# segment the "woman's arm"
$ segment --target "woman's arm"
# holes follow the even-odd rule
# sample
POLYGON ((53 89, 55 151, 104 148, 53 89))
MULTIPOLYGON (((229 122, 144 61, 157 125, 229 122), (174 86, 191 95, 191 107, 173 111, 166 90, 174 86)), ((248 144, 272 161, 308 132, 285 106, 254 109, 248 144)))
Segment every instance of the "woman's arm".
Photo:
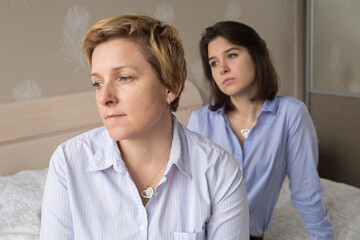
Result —
POLYGON ((327 209, 323 204, 322 201, 323 192, 317 170, 318 156, 317 138, 314 126, 310 116, 304 104, 301 104, 290 113, 291 119, 288 131, 287 152, 287 172, 290 182, 291 198, 294 205, 302 216, 304 225, 312 239, 334 239, 333 228, 329 221, 327 209))
POLYGON ((65 166, 65 157, 62 153, 62 149, 58 148, 51 158, 46 182, 44 192, 41 217, 41 224, 40 239, 46 240, 51 239, 74 239, 73 225, 67 188, 67 175, 65 166))
POLYGON ((214 189, 214 196, 210 220, 207 224, 207 239, 249 239, 249 212, 247 198, 244 181, 239 167, 235 160, 228 153, 216 169, 215 170, 222 173, 211 176, 210 183, 213 182, 213 185, 209 187, 214 189))

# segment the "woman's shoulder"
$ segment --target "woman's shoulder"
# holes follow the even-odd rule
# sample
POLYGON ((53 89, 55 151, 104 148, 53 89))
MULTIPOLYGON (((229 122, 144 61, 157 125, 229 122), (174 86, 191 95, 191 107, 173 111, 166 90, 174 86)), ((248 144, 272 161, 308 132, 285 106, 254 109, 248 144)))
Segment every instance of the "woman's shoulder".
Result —
POLYGON ((88 131, 71 138, 65 141, 59 145, 56 149, 53 154, 52 159, 53 164, 57 165, 66 166, 64 164, 65 162, 74 168, 82 167, 79 168, 87 168, 82 165, 88 166, 93 159, 97 152, 110 152, 105 150, 111 146, 111 140, 105 127, 100 127, 88 131))
POLYGON ((214 111, 210 109, 210 105, 208 104, 201 108, 193 111, 190 117, 189 123, 190 122, 196 122, 204 124, 210 124, 213 122, 217 122, 217 119, 222 117, 223 108, 214 111))
POLYGON ((226 163, 233 167, 238 166, 235 160, 225 149, 213 141, 209 139, 201 134, 191 131, 184 126, 183 131, 186 141, 187 148, 189 152, 195 153, 198 156, 202 156, 201 159, 211 165, 217 165, 219 161, 229 161, 232 163, 226 163))
POLYGON ((311 118, 309 114, 309 112, 306 105, 301 100, 288 96, 279 96, 278 98, 277 96, 278 102, 278 107, 276 115, 278 119, 282 119, 288 122, 289 126, 293 126, 293 124, 297 122, 299 124, 302 122, 307 121, 311 118))
POLYGON ((212 151, 221 152, 225 151, 222 147, 217 144, 203 135, 199 133, 192 131, 192 130, 185 127, 184 126, 183 130, 185 137, 187 140, 187 145, 193 147, 198 148, 202 150, 208 151, 212 151))
POLYGON ((278 109, 279 111, 284 113, 286 112, 291 113, 295 113, 297 112, 306 110, 306 105, 300 100, 290 96, 278 96, 272 101, 277 101, 278 109))
POLYGON ((291 107, 302 106, 304 105, 304 102, 296 98, 289 96, 278 96, 276 97, 278 100, 279 106, 285 106, 291 108, 291 107))
POLYGON ((106 128, 102 126, 85 132, 71 138, 63 142, 59 147, 64 147, 76 145, 94 145, 100 142, 104 142, 105 139, 107 139, 108 135, 106 128))
POLYGON ((198 109, 193 111, 193 115, 200 116, 198 117, 203 117, 211 115, 217 115, 215 114, 219 111, 212 111, 210 108, 210 104, 208 104, 198 109))

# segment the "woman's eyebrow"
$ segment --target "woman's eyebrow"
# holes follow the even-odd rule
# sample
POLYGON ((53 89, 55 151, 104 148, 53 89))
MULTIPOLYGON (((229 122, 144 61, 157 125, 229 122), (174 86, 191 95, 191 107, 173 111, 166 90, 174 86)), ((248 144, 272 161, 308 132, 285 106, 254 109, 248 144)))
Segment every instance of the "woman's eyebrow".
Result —
POLYGON ((227 53, 233 50, 240 50, 240 48, 236 47, 231 47, 233 48, 229 48, 229 49, 224 51, 224 53, 227 53))
MULTIPOLYGON (((128 68, 133 69, 137 71, 139 71, 139 68, 135 66, 131 65, 123 65, 125 66, 121 66, 112 68, 112 72, 117 72, 123 69, 128 68)), ((93 73, 91 73, 90 76, 93 77, 101 77, 101 75, 95 72, 93 73)))
MULTIPOLYGON (((240 48, 236 47, 232 47, 228 49, 223 52, 223 53, 227 53, 233 50, 240 50, 240 48)), ((216 57, 212 57, 208 58, 208 60, 209 61, 215 58, 216 57)))

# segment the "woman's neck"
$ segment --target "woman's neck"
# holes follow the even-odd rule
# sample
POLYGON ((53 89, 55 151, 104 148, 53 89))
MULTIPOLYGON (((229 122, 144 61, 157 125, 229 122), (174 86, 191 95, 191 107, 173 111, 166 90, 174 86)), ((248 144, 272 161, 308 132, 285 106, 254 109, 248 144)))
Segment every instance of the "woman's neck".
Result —
POLYGON ((231 115, 238 116, 239 120, 241 120, 244 122, 250 122, 255 121, 264 103, 265 102, 261 100, 253 101, 249 100, 249 98, 242 97, 231 97, 231 101, 234 106, 234 110, 228 113, 230 114, 227 115, 231 115))
POLYGON ((129 169, 129 167, 137 169, 145 166, 149 167, 153 165, 157 165, 159 161, 160 162, 164 155, 168 154, 171 148, 172 138, 173 132, 172 125, 173 125, 171 117, 167 120, 162 122, 159 126, 149 130, 146 134, 135 138, 118 141, 118 145, 121 153, 122 158, 127 166, 129 169))
POLYGON ((264 102, 262 101, 249 101, 248 99, 240 101, 238 98, 235 102, 232 98, 232 102, 235 108, 234 110, 227 113, 228 120, 234 133, 239 141, 240 145, 243 147, 245 141, 249 133, 256 123, 256 120, 264 102))
POLYGON ((171 117, 168 121, 163 122, 161 128, 155 129, 144 136, 133 139, 130 139, 119 141, 118 144, 121 154, 123 160, 129 173, 137 188, 143 204, 145 206, 150 199, 143 196, 144 191, 146 192, 150 189, 154 191, 156 188, 166 169, 170 156, 173 133, 172 125, 173 125, 171 117))

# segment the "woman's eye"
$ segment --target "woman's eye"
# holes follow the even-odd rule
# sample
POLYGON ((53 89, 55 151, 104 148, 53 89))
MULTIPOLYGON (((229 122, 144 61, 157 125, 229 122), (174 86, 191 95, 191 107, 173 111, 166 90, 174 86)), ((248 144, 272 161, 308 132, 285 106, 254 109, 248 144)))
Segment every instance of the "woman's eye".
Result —
POLYGON ((229 54, 228 57, 230 59, 232 59, 236 57, 238 55, 234 53, 231 54, 229 54))
POLYGON ((129 82, 132 78, 128 76, 124 76, 119 78, 121 79, 121 80, 125 82, 129 82))
POLYGON ((95 87, 96 89, 100 89, 103 85, 103 83, 96 82, 92 84, 94 88, 95 87))
POLYGON ((217 61, 214 61, 210 62, 210 64, 211 67, 215 67, 219 64, 218 63, 217 61))

